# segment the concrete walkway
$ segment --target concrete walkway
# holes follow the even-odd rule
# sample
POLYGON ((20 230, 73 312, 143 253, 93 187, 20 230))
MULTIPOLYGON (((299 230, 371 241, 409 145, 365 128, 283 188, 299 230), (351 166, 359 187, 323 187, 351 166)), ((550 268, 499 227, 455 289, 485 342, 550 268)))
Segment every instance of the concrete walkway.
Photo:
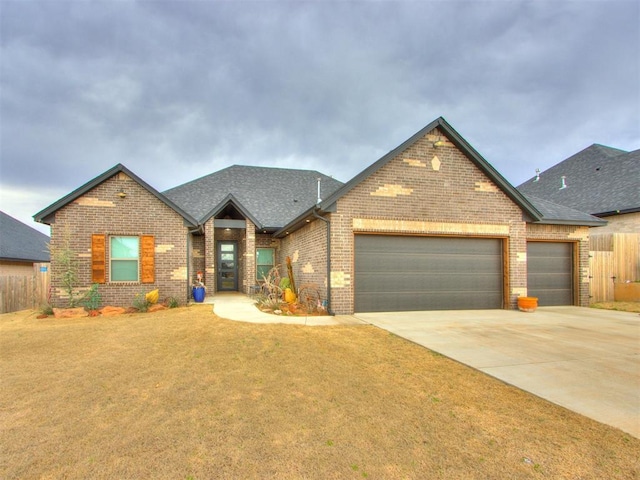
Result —
POLYGON ((501 310, 479 311, 446 311, 355 314, 357 318, 391 332, 550 401, 603 423, 613 426, 640 438, 640 314, 573 307, 543 307, 532 313, 501 310))
POLYGON ((276 315, 262 312, 256 307, 254 299, 247 295, 236 292, 228 292, 218 293, 213 296, 206 297, 204 303, 213 305, 213 312, 220 317, 231 320, 258 323, 298 324, 312 326, 355 324, 363 324, 364 322, 352 316, 298 316, 276 315))

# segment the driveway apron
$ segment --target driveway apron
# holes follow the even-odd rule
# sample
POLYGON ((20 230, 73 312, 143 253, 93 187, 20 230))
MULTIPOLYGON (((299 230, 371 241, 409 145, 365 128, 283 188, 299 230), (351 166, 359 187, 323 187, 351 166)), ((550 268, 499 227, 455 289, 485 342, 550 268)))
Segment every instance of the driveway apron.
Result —
POLYGON ((640 438, 640 314, 575 307, 543 307, 532 313, 505 310, 363 313, 354 315, 360 320, 377 326, 545 399, 600 422, 613 426, 640 438))

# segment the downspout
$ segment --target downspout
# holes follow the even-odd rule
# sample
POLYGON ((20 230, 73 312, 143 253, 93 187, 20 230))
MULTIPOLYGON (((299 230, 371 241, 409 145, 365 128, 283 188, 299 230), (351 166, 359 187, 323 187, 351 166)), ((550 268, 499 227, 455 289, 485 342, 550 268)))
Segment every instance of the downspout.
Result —
POLYGON ((188 304, 191 294, 191 288, 190 290, 191 282, 191 256, 192 244, 191 237, 193 234, 202 232, 202 226, 199 226, 193 229, 187 229, 187 246, 186 257, 187 273, 186 284, 187 302, 188 304))
POLYGON ((321 220, 326 223, 327 231, 327 243, 326 247, 327 253, 327 263, 326 267, 327 273, 327 311, 330 315, 334 315, 331 306, 331 238, 330 221, 325 218, 321 216, 317 213, 317 209, 314 209, 313 212, 314 217, 321 220))

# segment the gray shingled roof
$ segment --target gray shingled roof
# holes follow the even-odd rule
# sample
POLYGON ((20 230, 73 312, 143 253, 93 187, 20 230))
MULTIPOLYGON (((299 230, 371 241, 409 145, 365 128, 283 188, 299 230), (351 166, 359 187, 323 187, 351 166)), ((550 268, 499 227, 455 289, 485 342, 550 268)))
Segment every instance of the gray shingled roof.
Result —
POLYGON ((617 212, 640 211, 640 150, 628 152, 600 145, 594 144, 541 173, 538 181, 533 177, 517 187, 522 193, 595 215, 600 215, 617 212), (562 176, 565 176, 566 188, 562 189, 562 176))
POLYGON ((321 198, 325 198, 343 185, 341 182, 316 171, 234 165, 227 168, 163 192, 164 195, 202 223, 219 211, 232 199, 233 203, 250 213, 257 222, 259 228, 270 229, 279 228, 317 203, 317 180, 321 179, 321 198))
POLYGON ((588 226, 604 226, 607 222, 599 218, 583 212, 564 206, 560 205, 529 195, 524 196, 543 214, 543 218, 537 223, 550 224, 570 224, 588 226))
POLYGON ((0 258, 4 260, 35 262, 50 262, 50 254, 48 248, 48 244, 50 240, 48 236, 17 220, 3 212, 0 212, 0 258))

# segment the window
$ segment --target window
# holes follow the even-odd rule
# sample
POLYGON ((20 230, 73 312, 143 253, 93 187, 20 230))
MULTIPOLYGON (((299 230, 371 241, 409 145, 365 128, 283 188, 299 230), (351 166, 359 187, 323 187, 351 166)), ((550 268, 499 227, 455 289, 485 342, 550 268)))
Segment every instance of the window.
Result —
POLYGON ((132 281, 137 282, 139 279, 139 238, 131 236, 112 236, 110 239, 110 280, 114 282, 123 281, 132 281))
POLYGON ((274 257, 274 248, 256 248, 256 276, 257 280, 262 281, 267 275, 269 271, 275 266, 274 257))

